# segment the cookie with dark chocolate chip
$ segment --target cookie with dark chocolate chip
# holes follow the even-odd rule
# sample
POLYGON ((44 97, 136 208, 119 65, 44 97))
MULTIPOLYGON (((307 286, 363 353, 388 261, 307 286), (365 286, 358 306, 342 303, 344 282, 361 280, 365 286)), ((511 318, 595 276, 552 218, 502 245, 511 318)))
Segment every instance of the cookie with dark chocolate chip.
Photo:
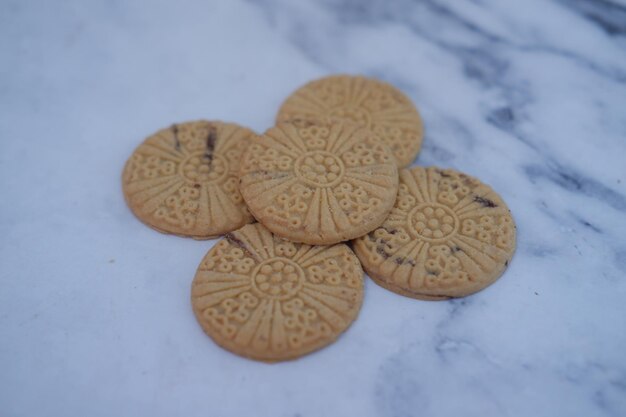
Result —
POLYGON ((400 171, 400 183, 398 197, 390 214, 381 226, 364 236, 354 240, 354 249, 366 271, 376 283, 394 292, 414 298, 433 300, 461 297, 481 290, 499 278, 506 268, 515 250, 516 228, 509 209, 499 195, 488 186, 476 179, 456 171, 436 168, 416 167, 400 171))
POLYGON ((403 92, 390 84, 373 78, 348 75, 333 75, 309 82, 292 93, 283 103, 276 118, 277 123, 284 122, 314 123, 351 122, 372 130, 382 142, 390 148, 400 168, 411 164, 420 150, 424 133, 423 123, 417 108, 403 92))
POLYGON ((270 233, 262 224, 255 223, 228 234, 207 253, 197 270, 191 289, 191 303, 198 322, 206 334, 222 347, 236 354, 261 361, 274 362, 297 358, 333 343, 356 319, 363 299, 363 271, 354 253, 344 244, 316 246, 290 242, 270 233))
POLYGON ((382 223, 391 209, 397 193, 398 181, 398 170, 391 150, 370 130, 362 126, 337 122, 326 125, 304 125, 287 123, 279 124, 254 139, 242 159, 240 175, 241 192, 255 218, 274 233, 292 241, 318 245, 327 245, 353 239, 371 231, 382 223))
POLYGON ((161 232, 201 239, 206 239, 237 229, 253 220, 239 191, 238 182, 238 173, 241 156, 248 144, 249 138, 255 135, 251 130, 234 124, 211 121, 194 121, 172 125, 151 135, 136 149, 126 164, 122 178, 124 195, 131 210, 142 222, 161 232))

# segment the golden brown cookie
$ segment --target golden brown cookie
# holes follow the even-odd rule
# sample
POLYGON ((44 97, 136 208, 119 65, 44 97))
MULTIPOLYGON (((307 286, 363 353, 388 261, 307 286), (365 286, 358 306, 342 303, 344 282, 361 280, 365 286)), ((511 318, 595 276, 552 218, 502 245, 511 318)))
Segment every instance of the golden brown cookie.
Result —
POLYGON ((465 296, 483 289, 501 276, 514 253, 516 230, 510 211, 504 202, 490 187, 467 175, 448 169, 417 167, 400 171, 400 185, 397 201, 389 216, 379 228, 354 241, 354 249, 367 273, 380 285, 394 292, 414 298, 434 300, 465 296))
POLYGON ((400 167, 408 166, 413 162, 421 147, 423 135, 423 125, 421 117, 410 99, 399 90, 390 84, 377 80, 360 76, 336 75, 312 81, 297 90, 287 98, 281 107, 277 116, 277 122, 300 120, 322 123, 334 121, 351 121, 370 128, 390 147, 400 167))
POLYGON ((135 150, 125 166, 122 178, 124 195, 131 210, 142 222, 159 231, 199 239, 206 239, 237 229, 253 220, 238 189, 238 173, 241 156, 248 143, 249 138, 255 135, 252 131, 234 124, 219 122, 196 121, 173 125, 150 136, 135 150))
POLYGON ((325 126, 317 125, 297 126, 290 124, 282 124, 270 129, 262 136, 254 138, 242 161, 240 175, 240 190, 253 215, 272 232, 289 240, 311 244, 332 244, 358 237, 379 226, 384 220, 391 209, 397 193, 398 181, 397 168, 390 150, 369 129, 352 124, 333 123, 325 126))
POLYGON ((209 251, 198 268, 192 286, 191 301, 196 318, 203 329, 217 344, 234 353, 254 359, 271 362, 296 358, 326 346, 334 341, 355 319, 360 309, 363 295, 363 271, 354 253, 344 244, 329 246, 312 246, 290 242, 273 235, 260 223, 247 225, 237 231, 228 234, 209 251))

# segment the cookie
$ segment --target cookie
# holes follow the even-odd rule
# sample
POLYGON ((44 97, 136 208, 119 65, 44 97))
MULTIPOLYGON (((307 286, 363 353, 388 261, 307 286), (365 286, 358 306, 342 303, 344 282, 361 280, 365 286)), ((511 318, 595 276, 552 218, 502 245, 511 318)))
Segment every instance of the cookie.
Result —
POLYGON ((253 139, 242 160, 240 175, 240 190, 254 217, 274 233, 286 239, 309 244, 327 245, 355 238, 372 230, 382 223, 391 209, 396 196, 398 184, 398 171, 392 153, 369 129, 352 124, 335 123, 328 125, 304 125, 282 124, 270 129, 262 136, 253 139))
POLYGON ((194 313, 203 330, 219 345, 233 353, 253 359, 271 362, 296 358, 326 346, 334 341, 355 319, 360 309, 363 296, 363 271, 354 253, 344 244, 329 246, 312 246, 290 242, 271 234, 261 223, 247 225, 237 231, 228 234, 209 251, 200 264, 192 285, 191 300, 194 313))
POLYGON ((206 239, 237 229, 253 220, 238 189, 238 173, 241 156, 253 132, 234 124, 219 122, 195 121, 173 125, 150 136, 136 149, 125 165, 122 178, 124 195, 131 210, 142 222, 161 232, 201 239, 206 239))
POLYGON ((516 228, 509 210, 504 202, 490 187, 471 177, 453 170, 416 167, 400 171, 400 186, 397 200, 390 214, 381 227, 354 241, 354 249, 367 273, 380 285, 399 294, 420 299, 435 300, 466 296, 485 288, 501 276, 515 251, 516 228))
POLYGON ((277 116, 277 122, 304 120, 325 123, 333 121, 351 121, 370 128, 390 147, 400 167, 408 166, 413 162, 421 147, 423 135, 423 122, 417 110, 409 98, 392 85, 381 81, 360 76, 334 75, 313 81, 300 88, 287 98, 281 107, 277 116))

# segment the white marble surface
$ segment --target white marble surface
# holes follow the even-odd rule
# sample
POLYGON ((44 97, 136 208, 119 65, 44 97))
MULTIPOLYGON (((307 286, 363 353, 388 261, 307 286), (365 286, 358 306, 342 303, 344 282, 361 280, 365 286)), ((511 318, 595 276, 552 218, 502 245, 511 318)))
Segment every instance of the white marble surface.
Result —
POLYGON ((0 416, 275 416, 626 416, 626 3, 621 0, 540 0, 292 1, 41 1, 5 0, 0 3, 0 416), (189 306, 189 286, 198 261, 213 244, 160 235, 139 223, 125 206, 120 188, 120 173, 127 156, 145 135, 174 121, 208 118, 237 121, 261 132, 271 125, 279 103, 294 88, 313 78, 335 72, 361 73, 382 78, 400 87, 420 106, 427 132, 418 164, 458 168, 491 184, 509 203, 518 225, 518 251, 504 277, 485 291, 458 301, 422 302, 396 296, 367 281, 362 315, 336 344, 295 362, 267 365, 239 358, 216 347, 199 329, 189 306))

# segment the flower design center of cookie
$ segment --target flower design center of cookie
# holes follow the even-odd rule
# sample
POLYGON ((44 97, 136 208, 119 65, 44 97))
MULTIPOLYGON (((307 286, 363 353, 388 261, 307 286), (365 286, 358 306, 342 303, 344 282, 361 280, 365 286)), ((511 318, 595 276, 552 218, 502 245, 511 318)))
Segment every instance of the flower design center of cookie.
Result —
POLYGON ((331 121, 343 121, 348 120, 353 122, 362 126, 370 126, 370 115, 364 109, 356 107, 348 106, 342 106, 331 110, 328 114, 328 118, 331 121))
POLYGON ((252 284, 255 289, 261 293, 272 298, 279 299, 288 299, 295 295, 302 285, 304 277, 304 273, 299 265, 286 258, 274 258, 265 261, 258 266, 252 278, 252 284))
POLYGON ((425 203, 418 206, 409 214, 409 230, 413 231, 418 236, 427 240, 437 240, 446 238, 455 233, 458 227, 459 221, 454 212, 449 208, 440 204, 425 203))
POLYGON ((344 172, 344 164, 339 158, 329 152, 323 151, 313 151, 305 154, 298 159, 295 164, 295 168, 296 174, 302 178, 305 182, 318 187, 328 187, 337 184, 343 176, 344 172))
POLYGON ((215 182, 225 177, 228 172, 228 165, 225 159, 218 154, 195 153, 190 156, 181 163, 180 167, 180 171, 183 177, 192 182, 215 182))

